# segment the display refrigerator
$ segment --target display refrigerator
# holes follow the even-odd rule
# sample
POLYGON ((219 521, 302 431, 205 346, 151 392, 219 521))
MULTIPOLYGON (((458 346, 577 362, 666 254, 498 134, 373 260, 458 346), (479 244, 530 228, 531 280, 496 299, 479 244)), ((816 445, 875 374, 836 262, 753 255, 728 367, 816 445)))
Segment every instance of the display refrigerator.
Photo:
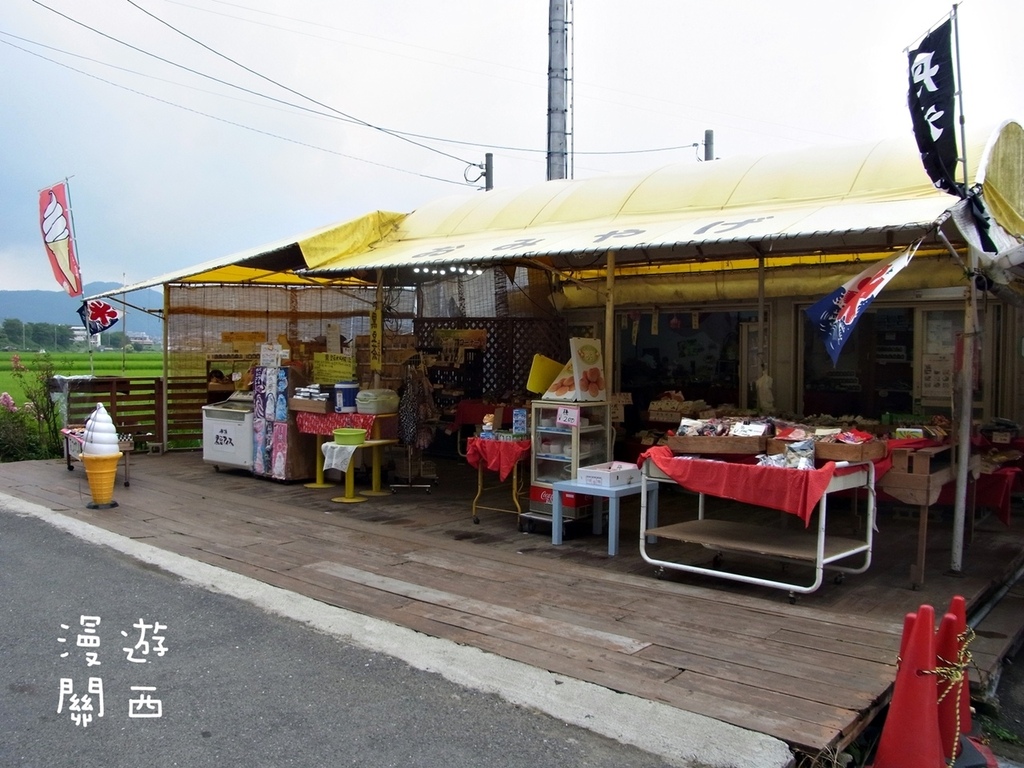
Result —
POLYGON ((253 454, 252 471, 254 475, 285 481, 306 480, 316 475, 316 444, 314 436, 300 433, 297 426, 295 413, 289 410, 289 400, 294 394, 294 389, 307 383, 300 372, 288 366, 257 366, 254 371, 253 388, 253 454))

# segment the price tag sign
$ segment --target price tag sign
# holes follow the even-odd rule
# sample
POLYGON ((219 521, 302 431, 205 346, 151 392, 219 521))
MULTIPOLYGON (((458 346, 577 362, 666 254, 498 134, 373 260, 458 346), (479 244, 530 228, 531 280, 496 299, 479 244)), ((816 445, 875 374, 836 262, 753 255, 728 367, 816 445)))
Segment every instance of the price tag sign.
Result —
POLYGON ((577 406, 560 406, 556 418, 556 424, 559 426, 574 428, 579 427, 580 413, 580 408, 577 406))

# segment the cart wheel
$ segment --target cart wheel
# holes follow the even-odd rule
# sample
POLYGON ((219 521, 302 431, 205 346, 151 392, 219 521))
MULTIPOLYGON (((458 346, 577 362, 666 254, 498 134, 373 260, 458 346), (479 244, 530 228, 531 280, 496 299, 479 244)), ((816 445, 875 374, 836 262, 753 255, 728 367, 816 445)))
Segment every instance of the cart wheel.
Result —
POLYGON ((844 583, 845 579, 845 574, 841 572, 834 575, 833 582, 838 585, 844 583))
POLYGON ((67 467, 67 470, 70 471, 74 471, 74 466, 69 464, 67 467))
POLYGON ((124 483, 124 487, 126 487, 126 488, 130 486, 130 482, 126 480, 124 483))
POLYGON ((788 596, 788 601, 791 605, 796 603, 797 599, 797 597, 795 593, 794 592, 790 592, 788 596))
POLYGON ((474 524, 477 524, 477 526, 480 522, 480 520, 478 516, 474 515, 472 519, 474 524))
POLYGON ((220 467, 216 465, 214 465, 214 470, 219 473, 220 471, 220 467))
POLYGON ((428 487, 426 489, 426 494, 430 495, 429 494, 431 493, 431 489, 432 488, 428 487))
POLYGON ((663 580, 665 577, 665 570, 662 566, 655 569, 655 577, 659 580, 663 580))
POLYGON ((713 567, 716 569, 720 568, 723 560, 723 555, 719 552, 714 555, 712 562, 713 567))

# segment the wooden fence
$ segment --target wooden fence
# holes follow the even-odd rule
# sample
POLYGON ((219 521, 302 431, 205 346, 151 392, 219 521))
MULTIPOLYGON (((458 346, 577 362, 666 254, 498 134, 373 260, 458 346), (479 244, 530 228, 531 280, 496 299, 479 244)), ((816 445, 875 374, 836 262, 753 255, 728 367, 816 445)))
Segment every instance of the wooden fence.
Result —
POLYGON ((199 448, 202 440, 202 406, 207 404, 207 385, 204 377, 171 377, 167 379, 167 430, 164 434, 164 380, 159 378, 101 377, 66 380, 67 392, 67 424, 84 424, 98 402, 103 404, 120 434, 130 434, 136 443, 136 450, 152 449, 199 448))

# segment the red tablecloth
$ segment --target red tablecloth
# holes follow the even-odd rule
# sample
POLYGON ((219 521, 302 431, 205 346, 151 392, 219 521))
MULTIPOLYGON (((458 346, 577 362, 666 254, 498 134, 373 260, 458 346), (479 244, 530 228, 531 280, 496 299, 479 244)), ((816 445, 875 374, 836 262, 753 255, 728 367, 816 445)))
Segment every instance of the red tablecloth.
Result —
POLYGON ((296 412, 296 424, 300 433, 327 436, 333 436, 333 430, 341 428, 361 428, 366 429, 368 438, 372 436, 375 422, 380 419, 380 433, 377 437, 384 439, 392 439, 397 437, 397 420, 393 414, 325 413, 296 412))
POLYGON ((497 440, 474 438, 468 438, 466 460, 474 468, 478 468, 482 463, 485 468, 499 473, 500 480, 505 481, 517 463, 529 456, 531 449, 531 440, 515 441, 497 440))
POLYGON ((796 515, 807 525, 815 508, 836 472, 835 462, 829 462, 816 470, 798 470, 725 461, 677 458, 667 446, 654 446, 642 454, 637 463, 641 467, 646 460, 651 460, 663 472, 685 488, 710 495, 779 510, 796 515))

